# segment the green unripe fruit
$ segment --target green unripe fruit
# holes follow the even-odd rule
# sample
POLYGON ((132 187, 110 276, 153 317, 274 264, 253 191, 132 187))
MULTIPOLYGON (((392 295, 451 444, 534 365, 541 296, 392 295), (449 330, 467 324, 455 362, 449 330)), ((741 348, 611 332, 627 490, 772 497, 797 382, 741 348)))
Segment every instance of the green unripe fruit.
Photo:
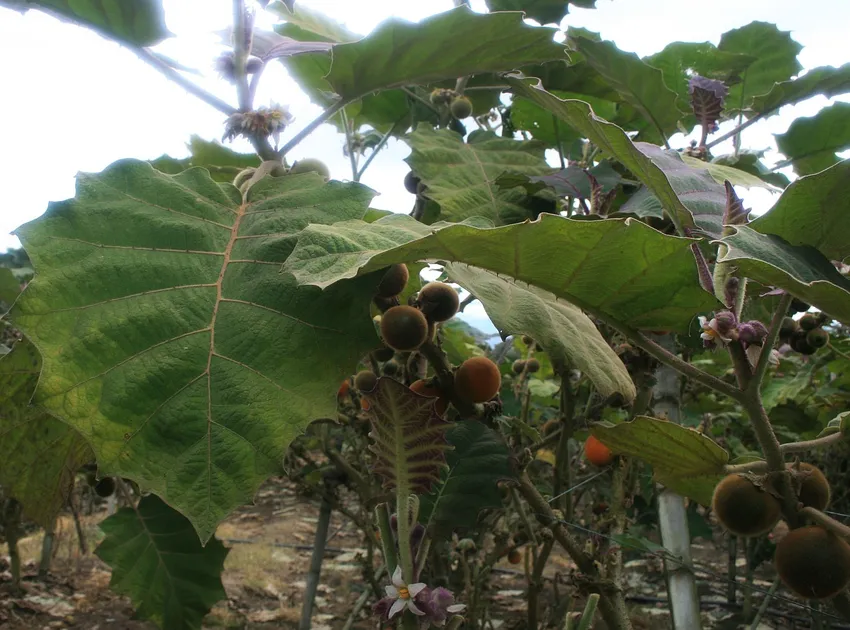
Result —
POLYGON ((383 298, 391 298, 400 294, 405 288, 409 278, 409 270, 405 264, 394 264, 388 268, 377 288, 376 295, 383 298))
POLYGON ((329 168, 320 160, 313 158, 306 158, 295 162, 290 170, 290 174, 298 174, 310 172, 316 172, 327 180, 330 176, 329 168))
POLYGON ((526 368, 529 373, 537 373, 540 369, 540 364, 538 360, 533 358, 526 361, 526 368))
POLYGON ((111 496, 115 491, 116 486, 114 478, 110 477, 105 477, 97 482, 97 483, 94 487, 95 493, 99 496, 105 498, 111 496))
POLYGON ((420 179, 415 175, 413 171, 409 171, 406 175, 404 179, 404 184, 405 188, 409 193, 414 194, 418 194, 418 187, 420 183, 420 179))
POLYGON ((523 360, 516 360, 512 365, 512 371, 516 374, 521 374, 525 369, 527 363, 523 360))
POLYGON ((808 345, 815 349, 818 349, 826 346, 829 342, 829 333, 821 328, 815 328, 807 333, 805 340, 808 345))
POLYGON ((450 106, 451 114, 455 119, 462 120, 470 116, 474 110, 471 101, 467 98, 462 96, 453 100, 450 106))
POLYGON ((418 296, 418 303, 421 310, 430 322, 441 322, 449 320, 457 313, 459 306, 459 297, 457 291, 449 285, 441 282, 430 282, 423 287, 418 296))
POLYGON ((402 352, 415 350, 426 341, 428 333, 428 323, 424 315, 417 309, 410 306, 403 305, 390 308, 382 316, 380 325, 382 337, 387 346, 402 352))
POLYGON ((801 317, 799 321, 799 325, 802 330, 809 331, 817 328, 819 324, 817 316, 811 313, 807 313, 801 317))
POLYGON ((757 536, 771 530, 781 517, 781 507, 778 499, 755 485, 752 481, 740 475, 730 474, 717 485, 713 494, 712 507, 722 525, 731 533, 742 536, 757 536))
POLYGON ((362 392, 367 392, 372 390, 375 388, 377 381, 377 376, 372 371, 366 370, 356 373, 354 380, 354 385, 356 389, 362 392))

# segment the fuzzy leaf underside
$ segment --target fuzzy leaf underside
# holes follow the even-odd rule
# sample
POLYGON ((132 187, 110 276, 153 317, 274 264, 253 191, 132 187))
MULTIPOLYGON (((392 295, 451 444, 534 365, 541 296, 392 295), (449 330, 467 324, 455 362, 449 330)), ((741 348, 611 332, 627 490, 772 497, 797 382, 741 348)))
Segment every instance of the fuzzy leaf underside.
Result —
POLYGON ((363 394, 369 405, 368 411, 372 429, 370 449, 376 457, 371 469, 384 479, 383 487, 393 489, 401 485, 411 493, 421 494, 430 492, 433 484, 437 482, 446 463, 446 452, 450 447, 446 439, 445 433, 450 424, 437 413, 433 397, 424 396, 414 392, 401 383, 388 377, 381 377, 373 390, 363 394))
POLYGON ((522 95, 549 111, 575 129, 601 149, 604 153, 620 162, 634 174, 660 201, 665 211, 677 217, 683 227, 692 228, 696 227, 693 216, 677 195, 664 173, 649 157, 639 150, 624 131, 616 125, 596 116, 592 108, 586 102, 575 100, 563 100, 544 90, 537 79, 526 79, 515 76, 507 76, 506 80, 516 94, 522 95))
POLYGON ((510 453, 504 442, 496 432, 480 422, 472 420, 454 423, 447 433, 448 442, 452 448, 446 455, 447 467, 443 469, 439 482, 435 486, 432 493, 420 496, 420 519, 427 524, 433 534, 448 536, 454 529, 474 527, 481 511, 490 508, 497 508, 502 505, 501 494, 497 485, 499 481, 514 479, 516 475, 510 464, 510 453))
POLYGON ((164 630, 200 630, 203 618, 216 603, 227 596, 220 578, 228 551, 220 541, 214 538, 202 546, 189 520, 154 495, 143 496, 136 508, 124 507, 99 525, 106 536, 94 553, 113 569, 109 588, 131 599, 140 618, 150 620, 164 630))
POLYGON ((737 226, 734 234, 722 239, 728 250, 719 262, 729 261, 745 275, 765 285, 779 287, 845 323, 850 324, 850 280, 840 274, 827 258, 816 249, 808 245, 793 246, 778 236, 760 233, 748 226, 737 226))
POLYGON ((728 453, 711 439, 698 431, 674 423, 640 415, 632 421, 619 424, 597 423, 591 426, 591 433, 617 454, 638 458, 652 466, 656 479, 672 490, 706 505, 710 505, 712 492, 728 461, 728 453))
POLYGON ((10 353, 0 359, 0 441, 3 445, 3 463, 0 467, 0 482, 6 493, 20 501, 27 516, 44 527, 50 527, 53 520, 65 504, 73 488, 75 475, 82 465, 91 461, 94 457, 87 443, 77 431, 53 417, 44 410, 30 404, 41 371, 41 358, 29 339, 24 338, 16 343, 10 353))
POLYGON ((481 228, 469 225, 425 226, 406 215, 393 215, 370 224, 359 221, 340 222, 330 226, 312 225, 301 234, 298 244, 284 267, 302 283, 326 287, 340 280, 400 262, 431 260, 463 263, 520 280, 564 299, 589 312, 619 320, 641 329, 686 331, 693 317, 716 306, 715 298, 700 287, 696 268, 690 249, 691 240, 663 235, 640 222, 628 219, 589 221, 572 220, 544 213, 537 221, 494 228, 481 228))
POLYGON ((600 394, 605 397, 618 393, 628 402, 636 395, 635 387, 624 365, 590 319, 578 308, 534 287, 499 277, 495 273, 460 264, 450 264, 445 268, 450 277, 481 301, 490 320, 504 334, 529 335, 543 346, 553 363, 557 365, 562 373, 569 369, 575 368, 586 374, 600 394))
POLYGON ((146 163, 128 159, 114 164, 101 173, 79 175, 76 198, 50 205, 45 215, 17 230, 38 273, 16 304, 11 317, 40 350, 44 365, 35 400, 83 434, 93 448, 102 474, 126 476, 158 495, 189 518, 205 541, 231 509, 250 500, 260 483, 279 469, 286 446, 311 420, 333 413, 338 382, 376 339, 367 301, 378 281, 371 276, 337 286, 330 293, 297 286, 280 268, 295 244, 298 232, 310 223, 363 217, 373 192, 360 184, 327 183, 315 173, 263 179, 252 187, 246 203, 233 185, 215 183, 205 169, 193 168, 174 176, 160 173, 146 163), (311 370, 302 366, 309 355, 311 370))

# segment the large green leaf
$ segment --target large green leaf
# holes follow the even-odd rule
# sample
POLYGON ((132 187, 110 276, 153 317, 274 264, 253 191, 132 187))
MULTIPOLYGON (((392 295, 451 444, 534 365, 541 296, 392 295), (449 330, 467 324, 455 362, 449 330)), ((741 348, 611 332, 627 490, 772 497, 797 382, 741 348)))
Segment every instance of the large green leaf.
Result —
POLYGON ((478 14, 463 6, 413 23, 390 18, 361 41, 337 45, 333 51, 333 63, 326 79, 335 92, 347 102, 378 90, 407 85, 429 83, 449 78, 485 72, 508 71, 525 65, 566 58, 564 47, 553 41, 553 29, 524 25, 521 13, 478 14))
MULTIPOLYGON (((726 203, 726 194, 724 186, 716 181, 707 169, 693 167, 686 163, 678 152, 643 143, 635 143, 636 147, 654 163, 661 170, 681 201, 693 216, 697 226, 708 234, 718 236, 722 231, 722 218, 726 203)), ((620 211, 635 214, 642 217, 651 216, 662 216, 662 206, 660 200, 652 192, 650 188, 645 187, 632 196, 627 203, 620 207, 620 211)))
POLYGON ((106 536, 94 553, 112 568, 110 587, 119 594, 128 596, 132 601, 140 618, 152 621, 165 630, 189 630, 202 628, 202 619, 216 603, 227 596, 220 578, 228 551, 218 539, 212 539, 203 547, 188 520, 153 494, 143 497, 136 508, 123 508, 99 524, 106 536))
POLYGON ((569 4, 583 8, 594 8, 596 0, 486 0, 489 11, 523 11, 527 17, 535 20, 541 24, 553 23, 558 24, 569 12, 569 4))
POLYGON ((812 69, 797 79, 776 83, 768 93, 754 98, 750 108, 755 112, 766 114, 772 113, 784 106, 796 103, 816 95, 821 94, 830 97, 850 91, 850 64, 845 64, 840 67, 825 66, 812 69))
POLYGON ((473 528, 480 512, 488 508, 497 508, 502 505, 501 494, 497 486, 498 481, 514 479, 516 475, 510 464, 510 452, 498 433, 480 422, 468 420, 454 424, 447 434, 448 443, 454 448, 447 455, 447 468, 442 471, 440 480, 431 494, 420 496, 420 519, 427 524, 432 533, 447 535, 456 528, 473 528))
POLYGON ((178 159, 165 155, 150 161, 154 168, 168 174, 176 174, 194 166, 206 167, 214 181, 221 182, 231 182, 239 171, 249 167, 257 167, 262 162, 256 154, 244 154, 236 152, 215 141, 208 141, 194 134, 187 145, 191 155, 186 158, 178 159))
POLYGON ((571 31, 569 41, 571 46, 581 54, 587 63, 604 77, 608 83, 654 127, 663 139, 676 131, 678 122, 683 115, 678 104, 679 96, 666 85, 661 71, 645 63, 635 54, 622 51, 611 41, 595 41, 589 38, 575 35, 575 31, 571 31))
POLYGON ((510 138, 503 138, 491 132, 479 131, 473 132, 465 144, 458 134, 449 130, 436 130, 424 124, 407 138, 413 152, 406 160, 426 187, 426 196, 440 205, 440 217, 445 220, 460 221, 473 216, 482 216, 498 223, 516 222, 530 217, 529 196, 521 189, 501 189, 495 181, 507 170, 527 175, 543 175, 551 170, 544 158, 545 146, 537 141, 517 141, 510 138))
POLYGON ((721 81, 728 85, 740 82, 741 74, 757 59, 751 55, 722 51, 710 42, 674 42, 669 44, 661 51, 642 60, 647 64, 662 71, 665 85, 677 93, 684 104, 690 101, 688 83, 693 74, 721 81))
POLYGON ((378 281, 371 277, 337 287, 331 292, 300 288, 279 268, 294 246, 298 232, 309 223, 362 217, 374 192, 356 183, 326 182, 314 173, 262 179, 251 188, 246 203, 232 184, 218 184, 200 167, 172 176, 158 172, 145 162, 126 160, 115 163, 100 174, 79 175, 76 198, 51 205, 44 216, 17 229, 38 273, 12 311, 13 318, 41 351, 45 366, 35 399, 82 433, 94 448, 101 472, 131 478, 187 515, 204 541, 235 506, 250 501, 260 482, 279 470, 286 446, 312 419, 334 413, 337 384, 376 339, 367 301, 378 281))
POLYGON ((276 0, 267 7, 268 11, 275 14, 293 28, 297 28, 302 30, 304 37, 295 37, 299 40, 323 41, 336 43, 351 42, 358 40, 362 36, 348 30, 345 26, 326 15, 307 6, 303 3, 286 3, 276 0))
POLYGON ((751 223, 750 227, 758 232, 779 236, 792 245, 810 245, 832 260, 842 260, 850 254, 850 160, 845 160, 822 172, 797 179, 785 190, 771 210, 751 223))
MULTIPOLYGON (((544 141, 548 146, 557 147, 559 139, 565 153, 572 142, 581 138, 569 125, 561 123, 555 128, 557 120, 553 114, 536 103, 522 97, 515 97, 511 105, 510 120, 515 129, 529 132, 535 140, 544 141)), ((588 103, 596 114, 602 118, 609 120, 617 115, 618 107, 616 103, 588 95, 566 92, 552 92, 560 99, 577 99, 588 103)))
POLYGON ((824 108, 814 116, 796 119, 785 133, 776 135, 776 141, 780 152, 784 154, 793 165, 795 171, 802 175, 814 173, 826 169, 839 161, 836 152, 850 148, 850 103, 838 102, 824 108))
POLYGON ((726 108, 729 112, 748 108, 754 96, 768 94, 776 83, 786 81, 799 72, 802 67, 796 58, 803 46, 791 38, 790 31, 781 31, 773 24, 765 22, 755 21, 746 26, 726 32, 722 36, 717 49, 723 52, 749 55, 757 59, 746 69, 741 83, 731 86, 726 101, 726 108))
POLYGON ((776 186, 764 180, 748 171, 721 163, 707 162, 685 154, 679 154, 685 165, 697 169, 706 170, 717 183, 722 184, 727 180, 734 185, 749 188, 755 187, 776 190, 776 186))
POLYGON ((569 303, 557 300, 553 295, 529 285, 523 285, 485 270, 460 264, 451 264, 447 266, 448 275, 480 300, 493 324, 504 334, 528 334, 543 346, 551 360, 564 373, 571 368, 578 369, 588 377, 600 394, 607 397, 615 393, 621 394, 628 402, 635 397, 635 387, 623 363, 601 335, 595 325, 580 309, 569 303))
POLYGON ((49 415, 46 411, 29 405, 41 371, 41 358, 29 340, 25 338, 16 343, 10 353, 0 359, 0 441, 3 445, 3 463, 0 467, 0 482, 6 493, 20 501, 28 517, 47 528, 65 504, 73 487, 75 474, 82 465, 93 460, 93 454, 80 434, 72 428, 49 415))
POLYGON ((301 233, 298 244, 284 266, 302 283, 326 287, 340 280, 400 262, 429 259, 464 263, 509 276, 540 288, 577 305, 584 310, 626 322, 638 328, 686 331, 692 318, 698 313, 714 308, 717 303, 711 295, 700 288, 690 246, 693 240, 664 235, 637 221, 618 219, 591 221, 572 220, 544 213, 537 221, 494 228, 481 228, 468 225, 425 226, 406 215, 393 215, 370 224, 359 221, 340 222, 331 226, 313 225, 301 233))
POLYGON ((162 0, 88 0, 83 2, 75 0, 1 0, 0 5, 17 10, 40 9, 56 16, 92 29, 108 37, 138 46, 151 46, 171 35, 164 24, 162 0))
POLYGON ((808 245, 793 246, 777 236, 762 234, 747 226, 737 226, 735 234, 722 239, 729 251, 719 260, 730 261, 741 270, 744 275, 763 284, 778 286, 836 318, 850 325, 850 280, 841 275, 829 261, 819 251, 808 245))
POLYGON ((721 477, 728 460, 727 452, 707 436, 698 431, 670 422, 640 415, 632 421, 616 425, 597 423, 591 427, 591 433, 615 453, 639 458, 652 466, 656 480, 675 492, 691 498, 704 505, 710 505, 714 488, 721 477))
POLYGON ((681 201, 662 170, 648 156, 641 152, 620 127, 598 117, 587 103, 575 100, 561 100, 541 87, 538 81, 521 79, 514 76, 505 78, 516 94, 520 94, 551 112, 581 133, 603 151, 623 164, 655 194, 665 211, 677 218, 682 227, 695 228, 696 224, 689 210, 681 201))
POLYGON ((9 310, 20 292, 20 288, 21 284, 11 269, 7 268, 0 268, 0 316, 9 310))

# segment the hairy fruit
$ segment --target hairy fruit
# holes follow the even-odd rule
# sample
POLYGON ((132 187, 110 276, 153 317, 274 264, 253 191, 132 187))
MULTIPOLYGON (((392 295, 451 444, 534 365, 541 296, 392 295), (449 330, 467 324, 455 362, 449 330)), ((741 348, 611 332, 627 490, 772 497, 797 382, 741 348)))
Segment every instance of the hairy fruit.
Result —
POLYGON ((809 331, 806 335, 805 340, 807 344, 813 348, 818 349, 826 346, 829 342, 829 333, 821 328, 816 328, 809 331))
POLYGON ((531 358, 526 361, 526 370, 530 373, 537 373, 540 369, 540 362, 536 359, 531 358))
POLYGON ((342 381, 337 393, 337 398, 342 398, 348 395, 350 388, 350 379, 346 379, 342 381))
POLYGON ((356 389, 362 392, 367 392, 372 390, 375 388, 377 381, 377 376, 371 370, 364 370, 357 373, 354 378, 354 385, 356 389))
POLYGON ((416 308, 404 305, 389 308, 382 316, 380 325, 381 333, 386 344, 397 351, 411 351, 417 349, 426 341, 428 333, 428 323, 423 314, 416 308))
POLYGON ((457 291, 448 284, 440 282, 430 282, 423 287, 418 296, 418 303, 420 309, 430 322, 442 322, 452 318, 457 313, 459 306, 459 297, 457 291))
POLYGON ((501 387, 501 374, 497 365, 488 358, 479 356, 468 359, 459 367, 455 375, 455 386, 458 396, 473 403, 482 403, 490 400, 498 393, 501 387))
POLYGON ((723 527, 734 534, 742 536, 756 536, 770 531, 781 517, 781 506, 777 498, 758 487, 750 480, 738 474, 730 474, 718 483, 713 493, 712 507, 723 527))
POLYGON ((522 560, 522 555, 518 548, 512 548, 508 553, 507 558, 509 563, 514 564, 519 564, 522 560))
POLYGON ((815 314, 811 313, 806 313, 799 319, 798 323, 801 329, 807 331, 813 330, 818 327, 819 323, 819 319, 815 314))
POLYGON ((516 374, 521 374, 525 370, 526 366, 526 361, 522 360, 516 360, 512 365, 512 371, 516 374))
POLYGON ((798 328, 798 324, 793 318, 789 317, 785 317, 782 321, 779 332, 779 338, 783 340, 791 339, 790 338, 798 328))
POLYGON ((389 267, 382 278, 376 290, 376 296, 383 298, 391 298, 400 294, 406 286, 409 279, 409 270, 405 264, 394 264, 389 267))
POLYGON ((814 525, 791 530, 777 545, 774 556, 774 561, 778 574, 785 585, 799 596, 809 599, 825 599, 833 597, 845 589, 850 583, 850 544, 825 529, 814 525))
POLYGON ((790 345, 793 350, 804 355, 810 355, 815 353, 817 349, 810 344, 807 339, 808 333, 799 329, 792 337, 790 341, 790 345))
POLYGON ((828 481, 822 471, 813 465, 805 462, 800 462, 795 465, 789 465, 789 468, 798 476, 799 482, 799 489, 798 496, 801 503, 806 507, 811 507, 818 510, 824 510, 829 503, 831 491, 828 481))
POLYGON ((404 179, 404 184, 405 188, 409 193, 413 194, 417 194, 420 181, 419 177, 416 176, 413 171, 409 171, 406 175, 404 179))
POLYGON ((595 466, 605 466, 611 463, 614 457, 612 451, 604 444, 594 436, 590 435, 585 442, 584 447, 585 458, 595 466))
POLYGON ((462 96, 454 99, 451 103, 450 108, 452 116, 456 119, 461 120, 470 116, 474 110, 471 102, 468 98, 462 96))
POLYGON ((298 174, 310 172, 314 172, 317 173, 326 179, 330 178, 330 171, 325 163, 315 158, 307 158, 296 161, 290 169, 290 174, 298 174))
POLYGON ((401 366, 396 360, 391 360, 384 363, 382 367, 382 373, 387 376, 397 376, 401 371, 401 366))
POLYGON ((436 398, 435 405, 436 410, 439 415, 444 415, 448 407, 448 401, 440 389, 436 386, 421 378, 410 385, 410 389, 420 395, 436 398))

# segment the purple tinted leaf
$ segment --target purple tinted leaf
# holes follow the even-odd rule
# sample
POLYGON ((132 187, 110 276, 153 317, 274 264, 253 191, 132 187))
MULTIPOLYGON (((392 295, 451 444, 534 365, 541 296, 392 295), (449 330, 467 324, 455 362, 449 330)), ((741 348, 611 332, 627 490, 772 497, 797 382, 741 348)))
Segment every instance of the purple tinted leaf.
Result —
POLYGON ((446 465, 446 451, 450 449, 445 433, 451 425, 437 413, 434 398, 417 394, 404 385, 388 377, 381 377, 373 390, 363 393, 369 405, 369 413, 372 430, 369 435, 373 442, 369 449, 376 455, 372 470, 384 478, 384 487, 390 489, 395 488, 398 478, 406 479, 412 493, 423 494, 429 492, 433 483, 439 481, 442 468, 446 465))
POLYGON ((719 81, 696 75, 689 80, 689 92, 694 113, 700 123, 707 132, 716 131, 718 121, 721 115, 725 98, 728 93, 728 89, 725 84, 719 81))
POLYGON ((748 221, 749 210, 744 208, 742 201, 737 195, 731 183, 727 179, 724 183, 726 192, 726 205, 723 217, 723 226, 734 225, 746 225, 748 221))

